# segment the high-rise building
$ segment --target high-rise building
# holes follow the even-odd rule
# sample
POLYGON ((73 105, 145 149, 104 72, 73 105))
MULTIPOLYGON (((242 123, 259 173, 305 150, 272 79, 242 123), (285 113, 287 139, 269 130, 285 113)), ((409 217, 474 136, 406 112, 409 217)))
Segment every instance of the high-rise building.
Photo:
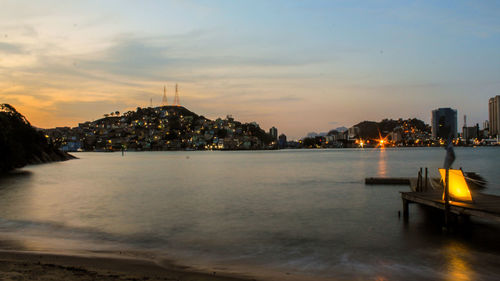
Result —
POLYGON ((278 142, 280 150, 281 149, 283 149, 287 147, 287 139, 286 135, 282 134, 279 137, 279 142, 278 142))
POLYGON ((354 139, 358 137, 360 134, 360 128, 355 126, 354 126, 352 127, 351 127, 347 130, 348 134, 348 138, 350 139, 354 139))
POLYGON ((489 99, 489 134, 494 137, 498 135, 500 135, 500 95, 498 95, 494 97, 489 99))
POLYGON ((476 124, 476 126, 468 127, 464 126, 463 129, 462 134, 462 138, 466 141, 476 138, 478 138, 480 137, 480 133, 479 124, 476 124))
POLYGON ((447 140, 450 136, 453 138, 457 138, 457 110, 450 108, 439 108, 432 111, 431 121, 432 131, 432 135, 433 139, 442 139, 447 140))
POLYGON ((278 138, 278 132, 277 127, 276 129, 273 125, 273 127, 269 129, 269 133, 272 137, 275 142, 278 138))
POLYGON ((488 130, 489 132, 489 126, 490 128, 489 124, 489 120, 485 120, 483 123, 483 128, 484 130, 488 130))

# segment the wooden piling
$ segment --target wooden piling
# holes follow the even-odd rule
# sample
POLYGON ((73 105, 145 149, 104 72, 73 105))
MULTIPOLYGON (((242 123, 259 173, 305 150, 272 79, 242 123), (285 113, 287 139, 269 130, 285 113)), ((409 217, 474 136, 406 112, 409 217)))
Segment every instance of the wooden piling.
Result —
POLYGON ((445 175, 445 187, 444 191, 445 215, 445 227, 447 228, 449 227, 450 219, 450 215, 449 188, 449 170, 447 167, 445 175))
POLYGON ((427 191, 428 189, 428 169, 429 168, 425 167, 425 178, 424 191, 427 191))
POLYGON ((416 187, 415 191, 420 192, 420 175, 418 171, 417 176, 417 180, 416 187))
POLYGON ((409 215, 409 204, 407 199, 404 198, 402 199, 403 203, 403 215, 404 221, 408 221, 409 215))
POLYGON ((423 189, 422 178, 422 169, 421 167, 418 173, 417 182, 417 186, 416 191, 420 192, 424 191, 421 189, 423 189))

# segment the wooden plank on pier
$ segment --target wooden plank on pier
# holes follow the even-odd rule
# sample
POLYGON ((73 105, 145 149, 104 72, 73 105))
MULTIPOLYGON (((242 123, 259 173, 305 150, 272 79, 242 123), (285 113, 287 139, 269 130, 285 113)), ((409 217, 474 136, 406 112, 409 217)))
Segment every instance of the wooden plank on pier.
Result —
MULTIPOLYGON (((500 196, 485 194, 476 192, 472 194, 473 202, 471 203, 467 203, 451 201, 450 204, 450 212, 459 215, 468 215, 494 220, 500 222, 500 196)), ((442 198, 442 191, 436 190, 437 191, 421 192, 403 192, 401 193, 404 204, 411 203, 415 203, 432 207, 444 210, 445 208, 444 200, 442 198)))

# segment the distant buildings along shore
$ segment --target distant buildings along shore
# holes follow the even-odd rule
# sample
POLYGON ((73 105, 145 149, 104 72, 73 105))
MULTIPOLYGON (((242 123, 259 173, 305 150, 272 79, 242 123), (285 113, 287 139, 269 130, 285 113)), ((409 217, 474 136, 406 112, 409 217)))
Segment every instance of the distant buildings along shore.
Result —
MULTIPOLYGON (((385 119, 379 122, 363 121, 349 128, 340 127, 321 134, 311 133, 298 141, 288 140, 286 135, 278 133, 278 129, 272 126, 267 134, 256 122, 244 123, 236 121, 229 115, 224 119, 209 120, 188 110, 179 104, 178 95, 174 100, 174 104, 155 107, 139 108, 135 111, 129 111, 121 115, 118 111, 107 114, 101 119, 85 122, 74 128, 62 127, 51 129, 44 129, 47 139, 65 151, 86 151, 149 150, 244 150, 298 148, 382 147, 393 146, 443 146, 450 137, 456 145, 497 145, 500 132, 500 94, 488 100, 489 118, 483 124, 483 130, 476 124, 468 128, 464 115, 464 125, 459 135, 457 123, 458 113, 456 109, 448 108, 439 108, 431 111, 431 126, 418 119, 385 119)), ((165 93, 162 104, 167 104, 165 93)))

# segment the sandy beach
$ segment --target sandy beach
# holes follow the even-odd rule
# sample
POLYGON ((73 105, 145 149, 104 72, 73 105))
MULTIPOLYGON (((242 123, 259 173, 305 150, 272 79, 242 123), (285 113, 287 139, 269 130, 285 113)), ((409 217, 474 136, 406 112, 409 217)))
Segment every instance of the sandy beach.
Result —
POLYGON ((0 279, 3 280, 166 280, 193 281, 197 280, 202 281, 233 281, 256 280, 248 277, 226 276, 214 272, 208 273, 196 272, 187 267, 173 265, 169 266, 160 266, 153 261, 149 260, 133 258, 126 258, 107 256, 88 256, 57 254, 36 252, 20 251, 0 251, 0 279))

